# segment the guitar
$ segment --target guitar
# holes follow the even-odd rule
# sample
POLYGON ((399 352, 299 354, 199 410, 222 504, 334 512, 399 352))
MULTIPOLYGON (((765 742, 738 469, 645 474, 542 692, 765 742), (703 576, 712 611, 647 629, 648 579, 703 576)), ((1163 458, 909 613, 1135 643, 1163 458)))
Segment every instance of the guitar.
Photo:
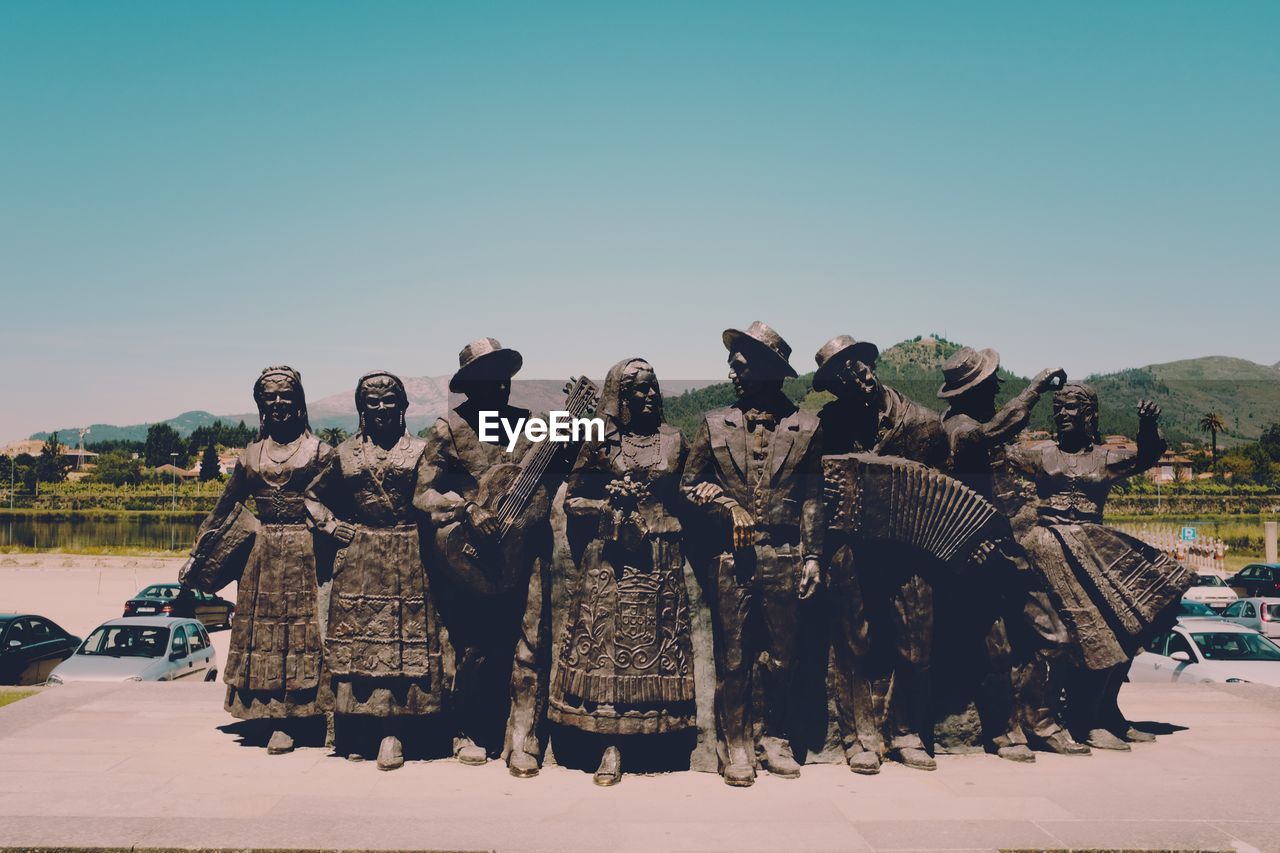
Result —
MULTIPOLYGON (((498 533, 490 538, 479 534, 465 520, 450 522, 438 528, 435 535, 436 564, 456 581, 478 594, 495 595, 511 590, 521 581, 525 567, 526 542, 531 533, 548 522, 551 498, 543 481, 552 461, 559 452, 567 452, 572 445, 544 440, 531 446, 519 463, 504 463, 491 467, 480 477, 475 502, 496 516, 499 523, 498 533)), ((566 384, 566 412, 574 419, 593 415, 599 390, 590 379, 580 376, 566 384)))

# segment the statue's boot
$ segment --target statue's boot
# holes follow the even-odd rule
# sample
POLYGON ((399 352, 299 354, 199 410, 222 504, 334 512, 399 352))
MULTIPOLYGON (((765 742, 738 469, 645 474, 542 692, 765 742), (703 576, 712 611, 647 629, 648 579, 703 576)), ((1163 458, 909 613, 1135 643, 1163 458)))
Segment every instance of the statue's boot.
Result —
POLYGON ((621 781, 622 776, 620 752, 616 746, 610 745, 605 749, 598 767, 593 778, 594 784, 604 787, 616 785, 621 781))
POLYGON ((1125 741, 1131 743, 1152 743, 1157 740, 1156 736, 1148 732, 1142 731, 1131 725, 1119 736, 1125 741))
POLYGON ((530 778, 538 775, 540 769, 536 757, 528 752, 513 748, 507 760, 509 773, 516 778, 530 778))
POLYGON ((748 787, 754 784, 756 777, 755 765, 746 749, 740 748, 729 748, 728 763, 723 770, 722 776, 727 785, 735 787, 748 787))
POLYGON ((1119 751, 1131 751, 1130 745, 1102 727, 1090 730, 1085 741, 1091 748, 1119 751))
POLYGON ((477 744, 469 737, 462 735, 454 738, 453 749, 454 756, 463 764, 475 766, 484 765, 488 759, 486 750, 477 744))
POLYGON ((997 747, 996 754, 1001 758, 1009 761, 1021 763, 1034 763, 1036 759, 1035 755, 1027 745, 1023 744, 1012 744, 997 747))
POLYGON ((760 746, 765 769, 772 775, 786 779, 794 779, 800 777, 801 767, 795 759, 790 746, 786 740, 773 736, 765 736, 761 738, 760 746))
POLYGON ((267 753, 270 755, 277 755, 291 752, 294 748, 295 744, 293 738, 282 730, 276 729, 271 735, 267 745, 267 753))
POLYGON ((387 771, 397 769, 404 765, 404 760, 401 742, 397 737, 388 735, 383 738, 380 745, 377 758, 377 769, 387 771))
POLYGON ((879 755, 875 752, 869 750, 865 750, 848 756, 847 760, 850 770, 855 773, 863 775, 875 775, 880 772, 881 762, 879 755))
POLYGON ((890 751, 903 765, 917 770, 934 771, 937 767, 936 760, 923 749, 912 747, 904 747, 890 751))
POLYGON ((1091 750, 1088 745, 1075 741, 1066 730, 1059 730, 1050 735, 1042 737, 1032 735, 1029 739, 1042 750, 1062 755, 1086 756, 1091 754, 1091 750))

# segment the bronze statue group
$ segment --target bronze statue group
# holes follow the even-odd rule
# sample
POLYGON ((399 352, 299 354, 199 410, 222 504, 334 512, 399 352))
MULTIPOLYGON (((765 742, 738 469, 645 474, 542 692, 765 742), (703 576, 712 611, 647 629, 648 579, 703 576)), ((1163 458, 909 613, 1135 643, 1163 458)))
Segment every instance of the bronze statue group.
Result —
POLYGON ((479 438, 482 411, 513 421, 531 416, 508 402, 522 356, 489 337, 466 345, 448 388, 464 398, 420 439, 407 433, 405 384, 385 371, 361 376, 355 391, 360 431, 334 448, 310 432, 301 376, 290 367, 267 367, 253 386, 262 424, 200 532, 182 582, 210 591, 239 582, 225 678, 227 711, 251 724, 270 753, 288 752, 321 715, 332 714, 335 752, 389 771, 404 764, 404 742, 431 728, 442 733, 459 763, 478 765, 500 756, 515 777, 537 776, 550 731, 588 744, 597 785, 617 784, 629 755, 696 730, 695 631, 709 622, 714 664, 714 728, 719 771, 727 785, 751 786, 759 769, 793 779, 814 745, 800 732, 813 707, 833 708, 830 736, 854 773, 876 774, 886 759, 930 771, 940 718, 969 707, 980 721, 967 739, 1011 761, 1034 762, 1036 749, 1074 756, 1155 739, 1126 721, 1115 701, 1128 665, 1147 636, 1162 627, 1192 576, 1161 553, 1101 523, 1109 487, 1154 465, 1165 448, 1154 404, 1140 403, 1136 452, 1109 448, 1098 435, 1098 396, 1057 369, 1044 371, 1021 393, 997 409, 999 355, 962 348, 943 367, 943 416, 878 382, 876 346, 840 335, 819 349, 813 386, 833 397, 818 413, 798 409, 782 388, 794 371, 787 342, 761 322, 723 334, 736 403, 707 412, 691 444, 665 420, 659 381, 649 361, 631 357, 612 366, 600 389, 579 379, 568 405, 603 419, 606 431, 576 446, 521 440, 513 449, 479 438), (1015 443, 1039 397, 1052 391, 1056 440, 1039 446, 1015 443), (562 518, 567 557, 554 559, 553 517, 562 518))

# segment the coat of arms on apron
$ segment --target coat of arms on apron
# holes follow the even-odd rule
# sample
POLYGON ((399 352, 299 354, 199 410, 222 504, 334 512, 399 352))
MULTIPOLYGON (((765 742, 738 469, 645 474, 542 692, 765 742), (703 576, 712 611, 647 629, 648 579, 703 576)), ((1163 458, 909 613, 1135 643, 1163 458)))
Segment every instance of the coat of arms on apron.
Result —
POLYGON ((661 577, 659 573, 624 566, 622 576, 617 583, 618 610, 615 631, 615 643, 617 647, 632 650, 640 647, 653 645, 657 641, 658 619, 661 603, 661 577))

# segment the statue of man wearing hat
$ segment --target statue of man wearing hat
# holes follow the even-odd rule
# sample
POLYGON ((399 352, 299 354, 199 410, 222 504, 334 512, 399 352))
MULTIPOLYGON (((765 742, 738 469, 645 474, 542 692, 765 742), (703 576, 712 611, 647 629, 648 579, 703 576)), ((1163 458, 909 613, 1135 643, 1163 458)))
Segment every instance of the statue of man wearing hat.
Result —
POLYGON ((744 331, 729 328, 721 336, 729 354, 730 377, 738 399, 733 405, 707 412, 693 443, 682 482, 683 492, 701 512, 709 541, 708 576, 704 582, 712 614, 717 676, 716 711, 722 746, 722 775, 727 785, 745 787, 754 783, 758 762, 773 775, 794 779, 801 771, 789 744, 790 726, 788 706, 797 641, 798 601, 811 597, 820 583, 823 519, 820 427, 815 416, 799 410, 782 391, 783 379, 797 375, 789 363, 791 348, 771 327, 757 321, 744 331), (752 698, 757 661, 762 654, 763 717, 757 726, 752 698))
MULTIPOLYGON (((1034 745, 1059 754, 1088 754, 1088 747, 1075 742, 1052 715, 1046 718, 1034 712, 1045 700, 1032 694, 1045 679, 1034 677, 1065 649, 1067 631, 1044 590, 1040 589, 1025 552, 1011 535, 971 579, 948 590, 949 611, 965 624, 958 629, 954 651, 967 644, 978 651, 971 656, 989 696, 983 706, 1005 712, 993 728, 997 755, 1015 761, 1034 761, 1028 746, 1028 730, 1034 745)), ((949 404, 942 421, 951 447, 947 471, 1015 520, 1023 516, 1018 482, 1007 461, 1007 447, 1026 426, 1039 397, 1065 382, 1066 374, 1061 368, 1044 369, 1018 394, 997 410, 996 401, 1002 380, 999 375, 1000 356, 995 350, 963 347, 943 364, 944 381, 937 395, 949 404)), ((1013 522, 1024 527, 1025 519, 1013 522)))
MULTIPOLYGON (((455 720, 454 755, 463 764, 480 765, 501 749, 513 777, 531 777, 539 772, 539 724, 546 697, 547 668, 546 575, 550 565, 551 532, 547 524, 544 536, 538 536, 525 552, 524 580, 505 592, 487 595, 443 573, 433 581, 439 611, 453 650, 453 685, 449 707, 455 720)), ((437 527, 456 521, 468 525, 477 536, 494 537, 499 529, 498 517, 477 502, 480 480, 491 466, 520 461, 530 444, 524 436, 509 452, 502 438, 489 442, 481 440, 480 414, 493 412, 511 424, 530 417, 530 411, 509 405, 512 378, 522 366, 522 355, 491 338, 482 338, 465 346, 459 354, 460 367, 450 380, 449 390, 466 398, 432 426, 419 468, 414 503, 437 527)))
MULTIPOLYGON (((908 555, 868 545, 858 547, 830 533, 825 556, 833 614, 832 645, 836 669, 837 709, 849 769, 862 775, 880 772, 882 742, 871 699, 872 642, 885 649, 894 684, 885 702, 886 727, 890 738, 889 755, 910 767, 933 771, 937 763, 926 750, 921 733, 931 727, 928 712, 929 681, 933 628, 933 586, 927 564, 908 555), (873 637, 867 616, 868 604, 881 618, 886 637, 873 637)), ((818 413, 825 454, 862 452, 901 457, 939 469, 946 463, 949 446, 938 415, 880 382, 875 373, 878 347, 842 334, 828 341, 816 354, 815 390, 830 392, 836 397, 818 413)))

